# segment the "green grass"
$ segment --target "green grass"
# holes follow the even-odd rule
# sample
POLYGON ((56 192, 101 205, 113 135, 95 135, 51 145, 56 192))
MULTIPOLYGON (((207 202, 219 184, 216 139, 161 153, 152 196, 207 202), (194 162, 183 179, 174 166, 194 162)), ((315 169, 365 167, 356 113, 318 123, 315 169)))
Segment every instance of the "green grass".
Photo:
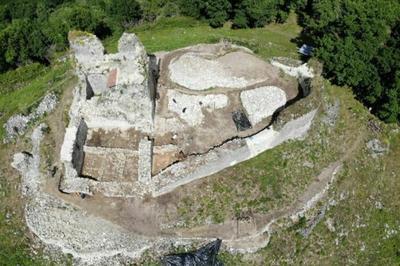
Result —
POLYGON ((48 68, 41 64, 37 63, 32 63, 34 64, 27 65, 19 68, 13 71, 9 71, 0 75, 0 94, 5 94, 11 92, 27 85, 33 80, 40 76, 44 74, 48 71, 48 68))
MULTIPOLYGON (((9 88, 13 86, 15 87, 12 89, 4 89, 0 90, 0 124, 3 125, 11 115, 19 113, 26 113, 39 103, 40 99, 48 92, 51 91, 60 92, 60 89, 65 82, 72 79, 72 75, 70 71, 71 67, 70 62, 54 64, 52 67, 46 68, 33 65, 28 66, 0 75, 0 81, 3 81, 2 86, 9 88), (17 78, 20 82, 21 86, 14 86, 17 78)), ((0 126, 0 139, 3 139, 4 135, 4 128, 0 126)))
MULTIPOLYGON (((291 40, 297 37, 302 29, 296 23, 295 15, 292 15, 286 24, 274 24, 268 25, 263 28, 232 30, 228 24, 221 28, 213 29, 205 22, 200 22, 193 19, 184 17, 164 18, 159 20, 153 24, 148 24, 132 28, 128 31, 136 33, 150 54, 159 51, 169 51, 191 45, 202 43, 215 43, 222 39, 227 39, 239 44, 249 47, 262 57, 267 58, 275 56, 286 56, 294 58, 298 57, 296 46, 291 40)), ((116 35, 104 41, 107 52, 117 52, 117 44, 120 34, 116 35)))
POLYGON ((48 261, 39 257, 32 257, 31 255, 30 248, 28 244, 29 242, 25 235, 25 232, 20 228, 25 228, 21 221, 15 218, 12 214, 12 210, 7 210, 7 215, 11 215, 6 219, 6 212, 1 211, 0 216, 0 265, 47 265, 50 263, 48 261))

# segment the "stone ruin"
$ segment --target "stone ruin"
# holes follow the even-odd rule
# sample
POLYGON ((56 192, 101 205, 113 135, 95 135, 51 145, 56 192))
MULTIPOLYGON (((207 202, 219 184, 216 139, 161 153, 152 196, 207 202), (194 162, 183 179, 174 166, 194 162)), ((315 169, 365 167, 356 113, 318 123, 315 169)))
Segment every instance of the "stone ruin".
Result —
POLYGON ((79 82, 70 111, 70 122, 66 132, 61 152, 61 159, 65 167, 65 174, 60 185, 61 190, 68 193, 74 192, 87 194, 91 194, 96 190, 100 191, 107 195, 114 196, 118 195, 125 190, 127 194, 132 193, 134 189, 142 184, 148 184, 151 179, 151 165, 152 143, 151 136, 153 129, 154 107, 154 95, 150 88, 152 78, 148 76, 152 66, 143 46, 133 34, 124 34, 119 41, 119 52, 115 54, 105 54, 102 44, 95 36, 77 32, 72 32, 69 37, 71 46, 74 52, 76 61, 76 71, 79 78, 79 82), (100 131, 108 133, 101 135, 100 131))
POLYGON ((108 197, 142 197, 147 194, 158 196, 169 192, 182 185, 217 172, 225 168, 249 159, 289 139, 302 137, 308 129, 315 112, 288 123, 278 132, 270 127, 273 116, 288 103, 303 93, 298 83, 303 84, 304 78, 312 78, 312 72, 303 71, 305 66, 280 68, 277 62, 269 63, 257 58, 249 49, 224 42, 208 45, 199 45, 173 51, 148 55, 136 35, 124 33, 119 41, 117 54, 105 54, 103 45, 94 35, 73 31, 68 37, 75 56, 77 74, 79 78, 70 112, 70 122, 65 134, 61 155, 65 173, 60 183, 60 190, 67 193, 79 193, 91 195, 98 192, 108 197))
POLYGON ((92 34, 73 32, 69 37, 76 64, 76 73, 79 78, 69 112, 69 124, 66 129, 60 156, 65 169, 60 174, 59 191, 55 185, 59 178, 51 178, 51 173, 41 171, 41 143, 44 139, 46 126, 42 124, 32 132, 32 151, 15 154, 12 166, 21 173, 23 194, 26 199, 25 218, 28 228, 50 251, 73 255, 73 265, 109 265, 132 264, 146 252, 170 253, 170 247, 199 245, 219 238, 223 239, 222 248, 227 251, 245 253, 254 252, 268 244, 275 222, 279 219, 295 217, 311 208, 329 187, 340 166, 338 162, 329 166, 327 178, 317 178, 316 185, 326 182, 322 192, 311 185, 309 195, 301 195, 292 207, 286 207, 279 217, 272 217, 270 213, 250 221, 227 220, 222 223, 190 228, 182 228, 178 215, 169 212, 180 199, 176 188, 251 158, 288 140, 303 138, 310 128, 317 109, 316 105, 312 104, 277 130, 272 126, 277 113, 308 92, 307 81, 313 74, 307 66, 299 64, 288 65, 277 59, 269 63, 258 58, 246 48, 227 43, 194 46, 165 53, 147 55, 143 46, 134 34, 124 34, 119 41, 119 51, 115 54, 106 54, 100 41, 92 34), (94 196, 82 199, 72 193, 94 196), (155 199, 144 196, 156 197, 170 192, 174 193, 155 199))

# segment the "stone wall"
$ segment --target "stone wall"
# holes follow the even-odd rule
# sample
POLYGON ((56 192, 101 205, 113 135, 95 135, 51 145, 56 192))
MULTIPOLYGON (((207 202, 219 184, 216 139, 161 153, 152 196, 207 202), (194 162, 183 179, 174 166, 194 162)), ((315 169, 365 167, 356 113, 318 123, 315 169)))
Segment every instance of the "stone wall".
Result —
POLYGON ((84 154, 84 146, 86 139, 88 129, 85 122, 82 118, 78 123, 73 124, 73 121, 71 124, 66 130, 63 145, 62 145, 60 158, 64 165, 64 170, 65 170, 63 179, 60 184, 60 189, 65 192, 79 192, 87 194, 90 194, 89 181, 83 178, 79 178, 81 172, 84 154))
POLYGON ((26 134, 25 133, 28 128, 28 125, 34 121, 38 120, 46 114, 54 110, 57 104, 58 100, 55 94, 51 92, 44 97, 36 108, 28 115, 18 114, 11 116, 8 120, 3 126, 5 130, 5 137, 3 140, 4 144, 9 142, 20 135, 26 134))
POLYGON ((152 163, 153 141, 146 138, 143 138, 139 143, 139 150, 138 148, 139 153, 138 174, 138 181, 145 184, 149 184, 151 181, 152 163))
MULTIPOLYGON (((149 59, 144 47, 135 35, 124 33, 118 42, 118 53, 112 54, 104 54, 104 48, 101 42, 93 34, 72 31, 69 35, 70 46, 74 53, 77 65, 76 70, 79 80, 70 111, 70 124, 66 131, 64 142, 61 152, 61 159, 65 167, 65 174, 60 183, 60 188, 63 192, 70 193, 78 192, 88 194, 100 192, 108 196, 128 196, 141 194, 136 190, 143 184, 149 184, 151 180, 152 148, 152 143, 149 139, 153 130, 153 120, 155 101, 155 91, 157 83, 158 69, 158 62, 156 58, 149 59), (138 165, 138 175, 128 182, 121 180, 95 180, 96 176, 89 178, 83 177, 82 169, 84 162, 84 149, 89 128, 102 128, 106 130, 115 128, 121 130, 135 129, 141 137, 148 136, 140 141, 138 148, 130 151, 139 154, 138 165), (110 77, 114 73, 118 74, 114 77, 110 77), (114 86, 109 86, 110 81, 114 86), (117 191, 121 187, 125 188, 117 191)), ((141 188, 142 193, 146 193, 147 189, 141 188)), ((99 163, 104 164, 99 161, 92 161, 99 163)))

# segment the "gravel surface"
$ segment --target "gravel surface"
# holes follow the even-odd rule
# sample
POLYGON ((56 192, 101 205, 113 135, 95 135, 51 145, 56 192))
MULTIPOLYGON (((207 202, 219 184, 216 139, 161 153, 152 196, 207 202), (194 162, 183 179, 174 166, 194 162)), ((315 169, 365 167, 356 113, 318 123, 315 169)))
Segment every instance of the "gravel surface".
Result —
POLYGON ((200 54, 188 53, 178 58, 169 65, 170 75, 171 80, 182 86, 192 90, 205 90, 216 87, 231 88, 243 88, 259 81, 236 76, 235 77, 227 65, 223 64, 215 60, 203 58, 200 54))
POLYGON ((195 126, 201 124, 204 118, 202 110, 204 108, 210 111, 223 108, 228 105, 228 96, 221 94, 211 94, 203 96, 204 95, 190 95, 184 94, 174 90, 169 90, 167 95, 168 99, 168 109, 178 114, 181 119, 182 119, 191 126, 195 126))
POLYGON ((240 95, 241 100, 244 107, 249 116, 250 121, 254 125, 260 122, 265 118, 270 116, 279 108, 285 105, 287 100, 286 93, 281 89, 277 87, 271 86, 264 87, 260 87, 252 90, 243 91, 240 95))

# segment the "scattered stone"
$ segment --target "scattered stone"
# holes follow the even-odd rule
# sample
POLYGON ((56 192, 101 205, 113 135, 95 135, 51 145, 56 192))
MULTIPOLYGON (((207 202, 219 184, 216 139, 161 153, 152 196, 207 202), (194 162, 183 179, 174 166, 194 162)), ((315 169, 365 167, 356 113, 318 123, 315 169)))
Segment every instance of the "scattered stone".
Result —
POLYGON ((29 124, 37 120, 46 114, 49 113, 55 109, 57 102, 57 98, 54 93, 50 93, 45 96, 35 110, 26 116, 21 114, 17 114, 9 118, 7 122, 3 126, 6 132, 6 135, 3 141, 6 143, 10 141, 18 136, 23 135, 27 129, 29 124))
POLYGON ((312 162, 306 161, 303 163, 303 167, 312 168, 314 168, 314 164, 312 162))
POLYGON ((349 194, 349 192, 348 191, 344 191, 342 192, 341 192, 339 196, 339 200, 342 201, 348 198, 349 194))
POLYGON ((328 218, 325 222, 325 224, 330 232, 335 232, 336 230, 336 228, 334 226, 334 222, 332 218, 328 218))
POLYGON ((12 216, 13 215, 9 212, 6 212, 5 218, 7 223, 11 220, 12 216))
POLYGON ((16 169, 21 172, 27 172, 30 168, 31 163, 32 165, 33 155, 27 152, 20 152, 22 153, 18 153, 13 156, 13 162, 11 163, 12 167, 16 169))
POLYGON ((371 139, 367 144, 367 148, 369 149, 370 153, 373 158, 376 158, 385 154, 388 152, 388 148, 383 145, 378 139, 371 139))
POLYGON ((383 237, 384 240, 388 239, 398 234, 398 230, 394 228, 393 228, 387 224, 385 222, 384 227, 385 235, 383 237))
POLYGON ((333 104, 329 104, 327 107, 326 112, 322 119, 322 122, 327 125, 331 127, 334 127, 338 118, 340 109, 340 102, 337 98, 333 104))
POLYGON ((383 209, 383 205, 380 201, 376 201, 375 204, 375 208, 381 210, 383 209))
POLYGON ((337 201, 336 200, 332 198, 332 199, 329 200, 329 205, 332 206, 336 206, 337 205, 337 201))
POLYGON ((31 139, 33 148, 31 152, 23 152, 15 154, 12 161, 11 166, 21 173, 22 177, 22 194, 25 196, 30 196, 34 194, 39 190, 40 176, 39 166, 40 164, 40 143, 43 137, 43 130, 48 126, 42 123, 39 127, 35 128, 32 134, 31 139))
POLYGON ((204 108, 210 111, 223 108, 228 105, 228 96, 221 94, 197 95, 190 95, 182 93, 178 91, 173 90, 169 90, 167 96, 169 100, 168 103, 168 109, 176 114, 190 126, 195 126, 199 125, 203 122, 204 116, 202 109, 204 108), (200 101, 203 104, 199 104, 200 101))
POLYGON ((313 78, 314 76, 313 69, 309 67, 308 66, 307 64, 303 64, 299 66, 289 66, 285 64, 283 64, 277 60, 273 60, 275 59, 271 60, 271 64, 279 68, 285 73, 291 76, 298 78, 313 78))
POLYGON ((307 222, 307 224, 306 228, 302 229, 299 229, 299 233, 304 237, 306 238, 310 235, 313 230, 317 225, 324 217, 326 212, 327 207, 325 205, 318 213, 318 214, 307 222))
POLYGON ((364 242, 361 243, 360 251, 363 252, 366 250, 366 246, 364 242))
POLYGON ((375 133, 380 133, 382 130, 378 122, 377 122, 372 119, 371 118, 368 122, 368 128, 375 133))

